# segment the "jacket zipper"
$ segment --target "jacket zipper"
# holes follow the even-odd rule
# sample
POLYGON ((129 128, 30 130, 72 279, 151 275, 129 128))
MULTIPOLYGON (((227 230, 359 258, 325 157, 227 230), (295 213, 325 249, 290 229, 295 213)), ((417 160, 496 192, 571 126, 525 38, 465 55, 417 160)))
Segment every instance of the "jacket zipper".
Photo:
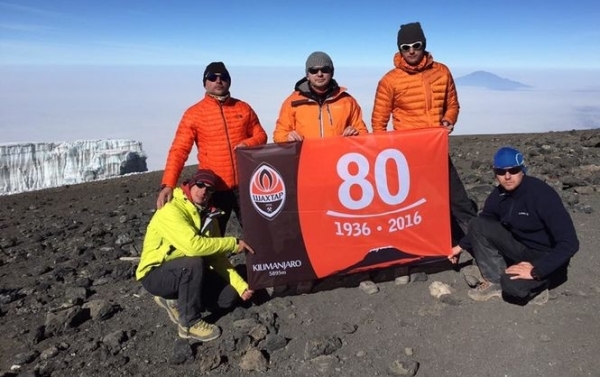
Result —
POLYGON ((220 111, 222 116, 226 137, 227 139, 228 149, 230 157, 231 165, 234 177, 234 187, 238 185, 238 181, 237 172, 235 168, 233 153, 231 143, 230 137, 228 131, 227 122, 226 118, 224 114, 223 105, 224 104, 219 101, 220 111))

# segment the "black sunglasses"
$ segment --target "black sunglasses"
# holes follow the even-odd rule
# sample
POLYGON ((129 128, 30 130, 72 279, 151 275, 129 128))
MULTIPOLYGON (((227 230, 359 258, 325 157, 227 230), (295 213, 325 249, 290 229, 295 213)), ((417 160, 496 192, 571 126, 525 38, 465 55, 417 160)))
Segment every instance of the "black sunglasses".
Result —
POLYGON ((211 194, 215 192, 215 188, 214 187, 203 182, 196 182, 195 185, 199 188, 206 188, 206 191, 211 194))
POLYGON ((419 41, 409 44, 401 44, 400 47, 401 50, 407 52, 405 51, 409 51, 412 47, 415 50, 421 50, 423 46, 423 42, 419 41))
POLYGON ((520 166, 515 166, 517 167, 506 168, 508 169, 495 168, 493 169, 495 174, 496 175, 500 176, 504 176, 507 172, 508 173, 512 175, 515 175, 521 172, 522 171, 522 167, 520 166))
POLYGON ((322 66, 324 67, 312 67, 308 69, 308 72, 311 74, 316 74, 320 71, 324 74, 328 74, 333 72, 333 70, 331 67, 327 66, 322 66))
POLYGON ((211 73, 207 73, 205 77, 208 81, 213 82, 214 82, 219 78, 223 81, 229 82, 230 80, 230 76, 226 74, 219 74, 211 73))

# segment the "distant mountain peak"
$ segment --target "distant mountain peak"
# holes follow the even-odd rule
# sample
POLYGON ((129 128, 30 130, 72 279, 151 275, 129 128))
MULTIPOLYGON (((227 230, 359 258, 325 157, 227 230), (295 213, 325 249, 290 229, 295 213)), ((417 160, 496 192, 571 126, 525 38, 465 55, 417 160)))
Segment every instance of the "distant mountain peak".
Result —
POLYGON ((501 91, 509 91, 530 88, 530 86, 520 82, 501 77, 490 72, 479 70, 460 77, 455 80, 457 85, 462 86, 469 86, 501 91))

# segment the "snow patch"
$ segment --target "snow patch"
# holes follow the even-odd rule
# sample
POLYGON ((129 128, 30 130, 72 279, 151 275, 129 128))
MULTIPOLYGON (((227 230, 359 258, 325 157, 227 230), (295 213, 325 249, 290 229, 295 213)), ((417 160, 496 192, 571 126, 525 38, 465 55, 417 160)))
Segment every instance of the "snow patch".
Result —
POLYGON ((105 140, 80 140, 72 142, 32 143, 6 143, 0 144, 0 194, 9 194, 79 183, 114 177, 130 173, 147 171, 146 158, 141 142, 131 140, 113 139, 105 140))

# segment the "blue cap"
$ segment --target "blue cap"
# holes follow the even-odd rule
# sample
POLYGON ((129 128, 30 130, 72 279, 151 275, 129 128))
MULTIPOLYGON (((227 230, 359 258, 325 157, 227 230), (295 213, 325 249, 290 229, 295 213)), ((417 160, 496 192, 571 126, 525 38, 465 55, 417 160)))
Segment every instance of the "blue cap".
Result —
POLYGON ((502 147, 495 153, 493 162, 494 164, 494 168, 504 169, 519 166, 523 167, 523 171, 526 171, 524 159, 523 154, 519 151, 511 147, 502 147))

